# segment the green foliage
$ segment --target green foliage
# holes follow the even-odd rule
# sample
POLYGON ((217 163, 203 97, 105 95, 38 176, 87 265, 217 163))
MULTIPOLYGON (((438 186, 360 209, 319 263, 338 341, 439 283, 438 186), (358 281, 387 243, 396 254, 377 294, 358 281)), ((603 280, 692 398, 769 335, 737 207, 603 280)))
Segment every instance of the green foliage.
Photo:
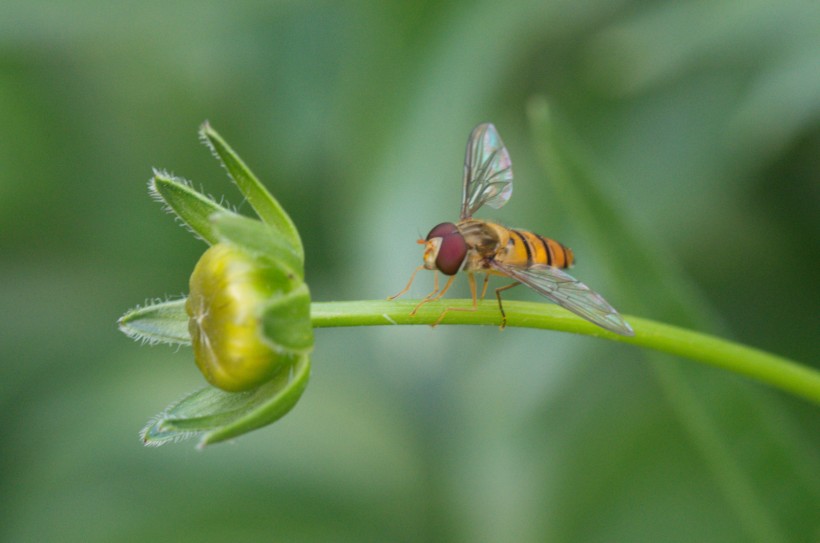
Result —
MULTIPOLYGON (((287 210, 305 242, 306 276, 314 300, 381 299, 399 290, 421 258, 414 240, 440 221, 457 219, 464 139, 476 122, 494 121, 513 155, 517 193, 507 207, 480 216, 548 235, 572 247, 579 261, 573 273, 622 311, 705 331, 818 367, 818 217, 818 3, 801 0, 685 2, 568 2, 154 3, 133 7, 90 0, 80 3, 9 0, 0 19, 0 247, 2 414, 0 541, 386 541, 608 541, 747 542, 756 517, 790 542, 816 542, 820 479, 817 406, 725 371, 669 359, 656 360, 630 345, 520 328, 393 326, 317 330, 311 382, 298 407, 272 427, 199 454, 186 445, 145 451, 134 430, 173 399, 204 386, 186 347, 140 347, 124 339, 111 323, 129 306, 152 294, 177 302, 203 249, 144 197, 148 165, 173 167, 204 194, 225 194, 223 178, 203 156, 190 132, 204 118, 211 118, 287 210), (578 154, 572 177, 587 172, 652 257, 596 243, 589 222, 568 205, 539 160, 543 149, 529 123, 527 106, 533 96, 547 96, 563 142, 578 154), (659 277, 686 289, 677 304, 702 306, 687 321, 663 310, 655 295, 659 277)), ((432 280, 421 273, 409 297, 426 295, 432 280)), ((225 208, 250 216, 252 205, 238 198, 225 208)), ((509 299, 536 300, 520 288, 509 299)), ((470 295, 458 280, 452 298, 470 295)), ((658 297, 669 308, 669 290, 658 297)))

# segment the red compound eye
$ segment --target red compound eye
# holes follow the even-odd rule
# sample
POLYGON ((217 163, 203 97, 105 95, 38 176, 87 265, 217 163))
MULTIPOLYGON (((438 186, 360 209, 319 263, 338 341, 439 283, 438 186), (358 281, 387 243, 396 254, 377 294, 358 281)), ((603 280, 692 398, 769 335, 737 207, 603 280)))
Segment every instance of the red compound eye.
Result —
POLYGON ((447 275, 453 275, 457 273, 466 256, 467 250, 467 246, 466 242, 454 223, 441 223, 431 230, 426 239, 428 241, 434 238, 440 238, 442 240, 436 260, 436 267, 443 273, 447 275))

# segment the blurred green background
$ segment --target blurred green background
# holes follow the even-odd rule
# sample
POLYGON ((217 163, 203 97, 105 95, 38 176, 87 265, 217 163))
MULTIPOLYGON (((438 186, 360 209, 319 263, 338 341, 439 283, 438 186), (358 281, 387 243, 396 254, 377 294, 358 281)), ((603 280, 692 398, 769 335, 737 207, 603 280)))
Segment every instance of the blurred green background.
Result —
MULTIPOLYGON (((203 248, 145 193, 152 166, 165 168, 250 212, 196 136, 197 125, 208 118, 282 202, 300 229, 307 251, 307 279, 316 301, 382 298, 399 290, 422 257, 415 239, 458 213, 464 143, 473 125, 494 121, 514 158, 517 196, 502 210, 480 214, 552 236, 573 247, 579 260, 574 272, 624 312, 665 319, 646 291, 642 306, 616 288, 602 260, 630 259, 630 254, 598 255, 540 167, 526 112, 532 96, 546 96, 585 153, 585 166, 631 225, 665 249, 664 261, 689 281, 716 319, 699 327, 818 367, 820 220, 820 4, 803 0, 414 2, 6 2, 0 15, 0 414, 0 541, 641 541, 820 541, 820 412, 815 406, 712 368, 648 357, 637 348, 562 334, 517 329, 425 327, 317 330, 312 381, 297 408, 281 422, 228 444, 197 452, 191 442, 146 450, 136 436, 150 416, 203 383, 188 349, 139 346, 116 331, 117 316, 149 298, 180 295, 203 248), (678 367, 685 382, 658 367, 678 367)), ((431 286, 430 275, 418 279, 411 295, 422 296, 431 286)), ((517 288, 511 298, 537 299, 517 288)), ((637 273, 629 291, 642 291, 637 273)))

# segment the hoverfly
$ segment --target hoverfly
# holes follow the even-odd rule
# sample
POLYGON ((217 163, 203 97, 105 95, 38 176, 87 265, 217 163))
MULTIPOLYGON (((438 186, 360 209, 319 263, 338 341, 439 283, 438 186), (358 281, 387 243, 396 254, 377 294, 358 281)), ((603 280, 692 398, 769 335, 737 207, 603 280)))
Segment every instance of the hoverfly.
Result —
POLYGON ((424 245, 423 264, 413 272, 406 288, 388 299, 395 299, 408 291, 418 271, 428 269, 450 276, 443 288, 439 289, 437 272, 434 277, 434 289, 411 311, 412 316, 423 304, 440 299, 450 288, 458 271, 467 272, 473 303, 471 307, 449 307, 444 310, 434 325, 439 323, 449 311, 476 311, 477 307, 476 273, 485 273, 480 300, 484 300, 490 275, 498 275, 512 278, 514 283, 495 289, 501 316, 501 329, 507 323, 500 293, 522 283, 572 312, 609 331, 628 336, 634 335, 633 331, 613 307, 598 294, 562 270, 572 266, 574 259, 572 250, 556 241, 531 232, 473 218, 473 214, 485 204, 497 209, 506 204, 512 193, 513 172, 509 154, 493 124, 486 123, 475 126, 468 139, 465 158, 460 218, 458 223, 445 222, 435 226, 420 244, 424 245))

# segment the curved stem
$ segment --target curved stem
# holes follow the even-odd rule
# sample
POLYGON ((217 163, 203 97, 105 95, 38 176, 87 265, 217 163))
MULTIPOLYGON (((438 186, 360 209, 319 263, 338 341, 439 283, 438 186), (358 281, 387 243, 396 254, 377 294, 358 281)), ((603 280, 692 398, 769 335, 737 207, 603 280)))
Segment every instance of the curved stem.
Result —
MULTIPOLYGON (((738 373, 820 404, 820 372, 785 358, 709 335, 637 317, 624 316, 635 330, 635 337, 618 336, 573 315, 559 307, 550 304, 514 301, 505 301, 504 307, 507 314, 507 326, 546 329, 594 336, 664 352, 738 373)), ((466 307, 472 305, 472 300, 449 300, 426 303, 413 317, 409 315, 419 301, 388 301, 314 302, 310 308, 313 327, 367 326, 411 324, 433 325, 447 307, 466 307)), ((440 324, 485 325, 500 325, 500 315, 497 304, 485 301, 474 311, 448 312, 440 324)))

